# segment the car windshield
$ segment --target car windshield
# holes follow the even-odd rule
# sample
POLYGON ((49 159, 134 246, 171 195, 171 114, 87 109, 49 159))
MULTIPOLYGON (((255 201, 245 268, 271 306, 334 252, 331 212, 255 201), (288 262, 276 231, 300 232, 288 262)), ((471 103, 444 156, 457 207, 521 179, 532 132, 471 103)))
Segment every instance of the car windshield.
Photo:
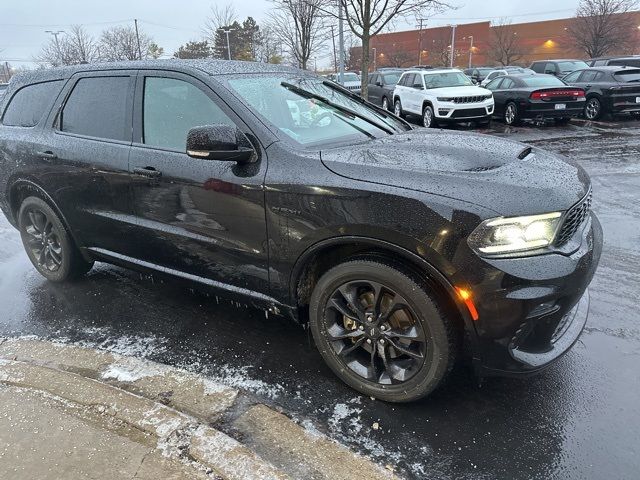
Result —
POLYGON ((354 143, 385 136, 395 132, 403 132, 411 129, 405 123, 386 113, 369 106, 325 83, 318 77, 281 74, 255 75, 229 78, 228 83, 243 102, 288 138, 303 146, 319 146, 342 143, 354 143))
POLYGON ((521 77, 520 79, 526 86, 531 87, 561 87, 566 85, 563 81, 556 77, 548 75, 534 75, 526 77, 521 77))
POLYGON ((461 72, 453 72, 431 73, 424 76, 426 88, 430 89, 448 87, 473 86, 472 81, 465 75, 461 72))
MULTIPOLYGON (((344 73, 343 76, 343 81, 346 82, 359 82, 360 78, 356 74, 352 73, 344 73)), ((336 78, 339 79, 339 75, 337 75, 336 78)))
POLYGON ((626 83, 631 82, 640 82, 640 70, 627 70, 619 72, 613 75, 617 81, 626 83))
POLYGON ((565 61, 561 62, 558 62, 558 67, 560 72, 572 72, 576 70, 583 69, 588 67, 587 63, 583 61, 565 61))
POLYGON ((393 85, 397 84, 402 72, 388 72, 390 73, 385 73, 383 74, 384 82, 386 85, 393 85))

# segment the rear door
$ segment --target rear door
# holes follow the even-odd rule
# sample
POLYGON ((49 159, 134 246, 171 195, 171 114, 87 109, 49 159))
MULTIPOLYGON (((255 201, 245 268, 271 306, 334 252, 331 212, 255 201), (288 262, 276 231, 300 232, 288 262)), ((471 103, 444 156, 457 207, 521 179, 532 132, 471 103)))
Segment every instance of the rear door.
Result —
POLYGON ((81 245, 126 254, 131 251, 130 239, 136 221, 132 211, 128 162, 132 135, 132 103, 136 71, 102 71, 76 74, 68 82, 59 100, 61 105, 51 113, 42 141, 46 145, 40 153, 47 165, 47 177, 48 187, 72 228, 74 234, 81 245))
POLYGON ((501 88, 503 83, 506 79, 498 77, 487 85, 486 88, 492 92, 494 97, 495 107, 494 115, 498 116, 503 114, 505 106, 506 98, 506 92, 501 88))
POLYGON ((157 71, 140 71, 136 89, 134 138, 130 161, 135 208, 139 226, 134 257, 156 268, 167 269, 180 276, 195 276, 206 283, 211 281, 255 291, 268 292, 268 265, 263 183, 267 166, 265 153, 261 153, 258 162, 247 164, 192 158, 186 154, 187 131, 196 126, 220 124, 236 126, 244 133, 251 134, 248 128, 208 85, 199 79, 182 73, 157 71))
POLYGON ((381 94, 382 88, 377 85, 377 82, 381 79, 381 75, 377 74, 373 74, 369 77, 368 94, 368 100, 372 103, 379 105, 381 104, 381 94))

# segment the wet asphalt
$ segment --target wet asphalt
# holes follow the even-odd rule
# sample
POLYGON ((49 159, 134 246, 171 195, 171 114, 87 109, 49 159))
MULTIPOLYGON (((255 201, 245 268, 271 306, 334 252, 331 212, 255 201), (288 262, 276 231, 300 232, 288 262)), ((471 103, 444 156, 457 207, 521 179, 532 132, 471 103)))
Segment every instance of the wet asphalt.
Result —
POLYGON ((408 478, 505 479, 638 479, 640 472, 640 293, 640 122, 625 120, 606 124, 574 124, 564 127, 528 125, 510 130, 497 123, 488 133, 528 142, 566 155, 581 162, 593 179, 594 207, 604 227, 605 243, 601 264, 591 287, 591 314, 584 334, 571 352, 544 373, 527 379, 487 379, 480 388, 467 368, 457 368, 447 384, 427 399, 409 405, 391 405, 363 397, 341 383, 322 362, 305 331, 286 320, 194 290, 191 285, 100 264, 83 281, 61 285, 46 282, 34 271, 22 249, 17 233, 0 217, 0 336, 31 335, 90 345, 148 358, 194 371, 251 391, 257 400, 278 406, 295 417, 385 464, 395 465, 408 478))

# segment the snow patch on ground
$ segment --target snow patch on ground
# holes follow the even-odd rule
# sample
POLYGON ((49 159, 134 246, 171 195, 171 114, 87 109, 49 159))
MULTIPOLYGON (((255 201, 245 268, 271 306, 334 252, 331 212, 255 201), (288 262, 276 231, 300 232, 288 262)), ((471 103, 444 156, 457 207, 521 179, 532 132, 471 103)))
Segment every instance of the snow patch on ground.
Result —
POLYGON ((103 379, 113 379, 122 382, 134 382, 142 378, 163 375, 168 371, 161 365, 143 361, 132 358, 123 357, 109 366, 101 375, 103 379))
POLYGON ((110 337, 98 342, 86 341, 80 341, 76 345, 104 350, 125 356, 147 358, 162 353, 166 351, 166 340, 156 336, 122 335, 117 337, 110 337))
POLYGON ((270 384, 258 379, 251 378, 248 373, 251 366, 233 367, 229 365, 224 365, 220 366, 211 366, 209 370, 209 380, 213 382, 220 383, 227 386, 256 393, 257 394, 266 396, 272 399, 276 399, 285 392, 284 386, 277 384, 270 384))

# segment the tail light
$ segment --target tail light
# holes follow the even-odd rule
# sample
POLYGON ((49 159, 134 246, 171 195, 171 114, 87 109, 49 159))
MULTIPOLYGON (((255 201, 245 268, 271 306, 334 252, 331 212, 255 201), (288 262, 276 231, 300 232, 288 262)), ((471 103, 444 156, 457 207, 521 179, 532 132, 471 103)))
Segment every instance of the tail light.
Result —
POLYGON ((538 91, 534 92, 530 95, 530 99, 535 100, 550 100, 554 99, 558 97, 571 97, 584 98, 585 94, 584 90, 574 89, 563 89, 561 90, 556 90, 538 91))

